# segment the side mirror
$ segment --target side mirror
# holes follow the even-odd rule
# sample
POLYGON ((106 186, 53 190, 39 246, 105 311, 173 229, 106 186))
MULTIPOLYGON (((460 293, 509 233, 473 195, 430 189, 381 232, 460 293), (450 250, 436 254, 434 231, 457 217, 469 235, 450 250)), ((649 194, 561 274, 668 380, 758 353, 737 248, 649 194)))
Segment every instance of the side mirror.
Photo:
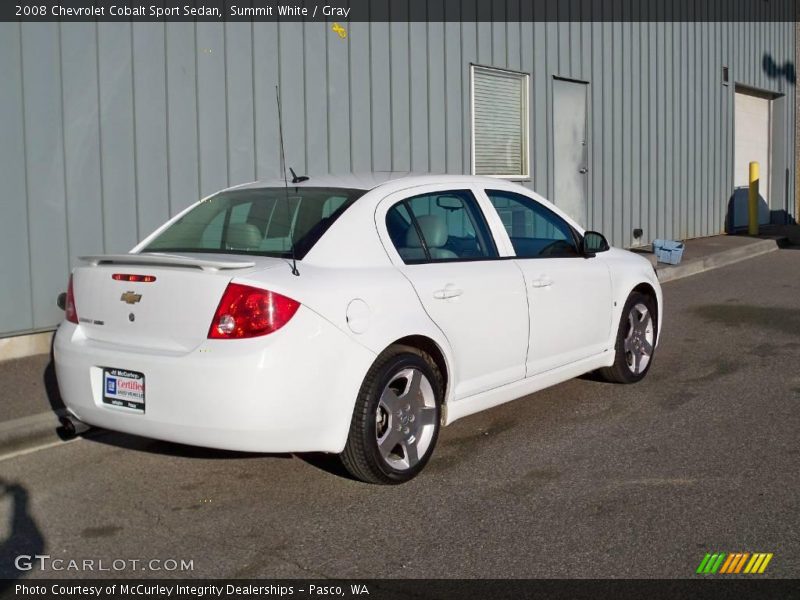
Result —
POLYGON ((61 310, 65 310, 66 308, 67 293, 65 292, 61 292, 57 297, 57 305, 61 310))
POLYGON ((597 253, 607 251, 610 247, 605 237, 601 233, 593 231, 586 231, 583 237, 582 244, 582 252, 585 257, 589 257, 593 256, 597 253))

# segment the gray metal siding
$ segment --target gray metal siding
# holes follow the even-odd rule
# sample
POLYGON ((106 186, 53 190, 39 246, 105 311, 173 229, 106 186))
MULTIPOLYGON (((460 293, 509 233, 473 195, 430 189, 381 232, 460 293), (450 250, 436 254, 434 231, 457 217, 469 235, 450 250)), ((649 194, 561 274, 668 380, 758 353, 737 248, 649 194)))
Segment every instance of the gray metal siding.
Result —
MULTIPOLYGON (((722 232, 733 179, 733 95, 736 83, 787 95, 780 115, 788 132, 795 131, 795 88, 782 67, 794 63, 795 33, 791 0, 755 3, 738 0, 739 11, 769 10, 786 21, 758 23, 570 22, 601 10, 591 0, 531 4, 442 0, 428 3, 428 15, 484 16, 488 9, 501 18, 557 17, 560 21, 351 23, 344 41, 322 23, 0 23, 0 180, 4 184, 0 202, 0 335, 51 328, 62 316, 53 303, 78 255, 126 251, 166 219, 201 196, 240 182, 279 175, 275 84, 280 85, 288 162, 299 173, 393 170, 471 172, 469 67, 471 63, 530 72, 530 187, 547 196, 554 190, 552 91, 553 76, 589 82, 589 226, 607 233, 615 245, 631 245, 633 227, 643 227, 646 241, 658 237, 689 238, 722 232), (730 68, 730 86, 721 85, 721 66, 730 68), (767 55, 779 69, 764 68, 767 55)), ((791 213, 795 194, 795 147, 789 134, 776 151, 790 168, 785 196, 791 213)), ((630 0, 605 3, 638 11, 640 19, 656 18, 651 5, 630 0)), ((392 0, 392 13, 408 14, 409 3, 392 0)), ((697 9, 691 0, 683 0, 689 18, 697 9)))
POLYGON ((3 188, 0 198, 0 331, 24 330, 33 328, 32 290, 30 244, 28 228, 28 190, 26 172, 25 130, 23 105, 24 99, 22 82, 20 28, 16 26, 8 26, 0 30, 0 73, 3 73, 4 84, 0 86, 0 105, 2 112, 0 116, 0 178, 3 188))

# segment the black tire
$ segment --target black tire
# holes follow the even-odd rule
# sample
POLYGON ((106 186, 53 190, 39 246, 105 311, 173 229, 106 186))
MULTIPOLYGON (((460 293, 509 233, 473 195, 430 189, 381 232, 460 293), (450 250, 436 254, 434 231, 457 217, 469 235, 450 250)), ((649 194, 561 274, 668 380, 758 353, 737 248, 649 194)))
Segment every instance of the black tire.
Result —
POLYGON ((636 383, 644 378, 652 365, 658 332, 658 326, 656 304, 652 297, 638 292, 632 292, 623 307, 616 337, 615 348, 615 360, 612 366, 604 368, 599 371, 600 375, 609 382, 627 384, 636 383), (631 356, 625 349, 625 341, 630 330, 629 314, 638 305, 645 305, 652 319, 652 348, 646 365, 637 372, 630 367, 631 356))
MULTIPOLYGON (((406 346, 393 346, 380 355, 368 372, 360 389, 356 402, 346 445, 340 456, 341 461, 348 472, 356 478, 368 483, 385 484, 398 484, 408 481, 420 473, 432 455, 440 429, 442 399, 444 393, 442 376, 436 364, 428 354, 415 348, 406 346), (410 369, 418 371, 427 379, 433 394, 433 407, 424 406, 419 409, 426 411, 425 421, 433 420, 432 437, 430 428, 425 430, 427 444, 423 455, 418 457, 418 462, 407 468, 399 468, 390 462, 392 455, 388 458, 384 457, 379 447, 378 433, 380 427, 388 427, 394 420, 389 422, 385 409, 380 406, 381 396, 390 384, 401 380, 397 376, 410 369), (435 412, 428 412, 432 407, 435 412)), ((412 461, 406 455, 405 460, 412 461)), ((400 425, 399 419, 395 424, 400 425)))

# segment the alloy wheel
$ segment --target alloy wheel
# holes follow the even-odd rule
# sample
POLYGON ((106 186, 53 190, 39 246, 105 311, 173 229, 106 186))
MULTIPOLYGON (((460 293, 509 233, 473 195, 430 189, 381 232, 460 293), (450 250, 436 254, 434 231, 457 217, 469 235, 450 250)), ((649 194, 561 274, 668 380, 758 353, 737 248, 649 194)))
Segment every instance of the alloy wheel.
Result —
POLYGON ((407 470, 414 467, 426 454, 430 448, 436 428, 437 411, 433 388, 427 377, 417 368, 403 368, 393 375, 381 394, 376 413, 376 439, 379 452, 388 465, 397 470, 407 470))
POLYGON ((628 316, 628 328, 624 342, 625 361, 630 371, 634 374, 642 373, 647 367, 653 352, 654 336, 653 320, 649 310, 644 303, 640 302, 632 306, 628 316))

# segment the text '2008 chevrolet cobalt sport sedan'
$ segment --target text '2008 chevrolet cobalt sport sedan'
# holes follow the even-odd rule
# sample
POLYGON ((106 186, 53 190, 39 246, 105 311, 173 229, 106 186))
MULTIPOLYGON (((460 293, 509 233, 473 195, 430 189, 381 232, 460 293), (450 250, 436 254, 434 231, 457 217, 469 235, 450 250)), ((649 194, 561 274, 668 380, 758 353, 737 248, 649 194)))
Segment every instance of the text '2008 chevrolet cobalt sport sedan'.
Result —
POLYGON ((283 186, 284 182, 246 184, 211 195, 170 220, 127 254, 84 257, 72 274, 64 303, 66 317, 55 338, 55 362, 63 398, 73 418, 94 426, 175 442, 240 451, 337 453, 353 476, 369 482, 392 483, 407 481, 422 470, 432 454, 441 425, 594 370, 615 382, 632 383, 643 378, 651 366, 662 315, 662 291, 650 262, 639 256, 610 246, 601 234, 584 230, 552 204, 522 186, 496 179, 451 175, 390 177, 320 177, 283 186))

